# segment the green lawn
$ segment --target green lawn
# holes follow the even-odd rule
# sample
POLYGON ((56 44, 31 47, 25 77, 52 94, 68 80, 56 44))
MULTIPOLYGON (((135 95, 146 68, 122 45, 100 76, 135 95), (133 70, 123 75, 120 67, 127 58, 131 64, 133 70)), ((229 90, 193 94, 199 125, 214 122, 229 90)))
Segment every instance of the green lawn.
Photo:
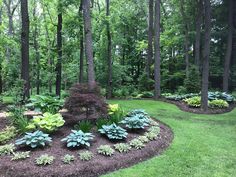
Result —
POLYGON ((113 100, 109 103, 117 103, 126 109, 140 108, 144 109, 153 116, 169 125, 173 130, 175 137, 171 146, 162 155, 151 159, 128 168, 117 171, 104 176, 109 177, 179 177, 223 177, 236 176, 236 109, 229 113, 218 115, 201 115, 183 112, 178 109, 175 105, 157 101, 143 100, 129 100, 125 101, 121 100, 113 100))

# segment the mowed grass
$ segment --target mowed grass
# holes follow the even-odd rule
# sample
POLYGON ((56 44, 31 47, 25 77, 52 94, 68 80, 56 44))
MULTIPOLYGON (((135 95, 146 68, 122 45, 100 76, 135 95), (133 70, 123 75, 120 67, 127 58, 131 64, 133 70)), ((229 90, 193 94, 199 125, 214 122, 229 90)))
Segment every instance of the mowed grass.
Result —
POLYGON ((171 146, 161 155, 135 165, 129 168, 119 170, 103 176, 106 177, 232 177, 236 177, 236 109, 229 113, 214 115, 206 115, 187 113, 180 110, 174 105, 158 101, 144 100, 113 100, 109 103, 117 103, 127 110, 132 109, 140 108, 144 109, 154 117, 169 125, 172 129, 175 137, 171 146))

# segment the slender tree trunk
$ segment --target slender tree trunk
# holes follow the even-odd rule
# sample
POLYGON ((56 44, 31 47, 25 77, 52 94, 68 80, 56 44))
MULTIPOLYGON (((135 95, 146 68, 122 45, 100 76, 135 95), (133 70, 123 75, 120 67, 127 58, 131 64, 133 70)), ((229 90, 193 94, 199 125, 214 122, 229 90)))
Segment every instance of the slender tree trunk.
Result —
POLYGON ((56 95, 60 97, 61 93, 61 78, 62 62, 62 15, 60 7, 59 10, 58 17, 57 34, 57 48, 58 58, 56 66, 56 95))
POLYGON ((22 23, 21 42, 21 61, 22 59, 21 68, 21 77, 24 81, 23 92, 23 101, 25 101, 25 99, 30 97, 30 88, 29 69, 29 25, 28 6, 28 0, 21 0, 21 13, 22 23))
POLYGON ((153 56, 153 15, 154 17, 153 10, 153 4, 154 4, 153 0, 149 0, 149 12, 148 29, 148 51, 147 58, 146 69, 147 77, 150 78, 150 67, 152 62, 153 56))
POLYGON ((107 90, 107 97, 108 99, 112 97, 112 43, 111 39, 110 24, 110 18, 109 20, 110 14, 110 0, 106 0, 106 15, 108 19, 106 26, 107 24, 107 36, 108 44, 107 48, 108 58, 108 73, 107 90))
POLYGON ((229 9, 228 26, 228 34, 227 45, 227 49, 225 57, 224 69, 223 80, 223 90, 224 92, 228 92, 229 86, 229 79, 230 67, 230 63, 232 52, 232 44, 233 28, 233 0, 229 0, 229 9))
POLYGON ((83 24, 82 20, 83 22, 83 11, 82 4, 82 0, 81 1, 79 12, 79 15, 81 20, 80 27, 80 64, 79 79, 79 83, 83 83, 84 73, 84 39, 83 35, 84 36, 83 24))
POLYGON ((95 79, 94 64, 93 53, 92 30, 91 24, 90 9, 90 0, 83 0, 83 13, 84 23, 85 41, 85 54, 87 59, 88 71, 88 82, 90 89, 92 89, 95 83, 95 79))
POLYGON ((204 111, 207 111, 208 109, 208 93, 209 75, 209 66, 210 48, 210 43, 211 25, 211 5, 210 0, 204 0, 205 19, 205 36, 204 41, 203 60, 203 65, 202 76, 202 80, 201 99, 201 106, 204 111))
POLYGON ((154 71, 155 85, 154 98, 157 99, 161 96, 161 90, 160 85, 161 80, 160 67, 160 62, 161 64, 160 57, 160 13, 160 0, 155 0, 155 13, 154 30, 154 63, 154 71))
MULTIPOLYGON (((2 61, 0 58, 0 94, 2 94, 3 88, 2 75, 2 61)), ((2 26, 2 9, 4 8, 0 7, 0 26, 2 26)), ((0 35, 3 35, 1 33, 1 29, 0 31, 0 35)))

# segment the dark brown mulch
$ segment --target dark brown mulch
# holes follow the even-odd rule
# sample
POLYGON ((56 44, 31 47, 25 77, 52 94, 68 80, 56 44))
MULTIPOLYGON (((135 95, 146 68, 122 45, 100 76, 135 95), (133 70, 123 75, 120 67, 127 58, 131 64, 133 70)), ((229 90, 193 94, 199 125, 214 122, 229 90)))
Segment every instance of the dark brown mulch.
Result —
MULTIPOLYGON (((173 138, 173 133, 170 128, 166 125, 160 122, 159 121, 161 130, 160 134, 157 140, 149 142, 146 147, 140 150, 136 150, 132 149, 129 153, 119 153, 116 151, 114 155, 110 157, 106 157, 98 154, 96 150, 98 146, 106 144, 112 145, 115 144, 111 142, 104 137, 94 131, 95 138, 90 147, 89 150, 94 153, 94 157, 91 161, 83 162, 79 159, 78 152, 84 151, 85 149, 68 150, 65 146, 60 140, 69 134, 73 124, 76 120, 71 119, 67 120, 67 124, 53 135, 52 134, 53 141, 51 146, 46 147, 42 149, 38 149, 31 151, 31 157, 23 161, 11 161, 11 156, 4 156, 0 157, 0 177, 21 177, 25 176, 30 177, 34 176, 35 177, 94 177, 123 168, 131 166, 137 163, 148 159, 156 155, 160 155, 170 144, 173 138), (46 153, 55 157, 54 163, 52 165, 41 167, 35 165, 35 158, 46 153), (65 165, 60 159, 66 154, 70 154, 75 156, 76 160, 70 165, 65 165)), ((144 131, 138 133, 130 132, 126 141, 128 141, 144 133, 144 131)), ((31 150, 29 149, 18 149, 21 150, 31 150)), ((0 119, 0 124, 2 123, 0 119)))
POLYGON ((219 114, 226 113, 232 111, 235 107, 236 109, 236 105, 235 103, 229 104, 229 107, 227 108, 217 109, 213 109, 209 108, 208 111, 205 111, 200 108, 189 107, 185 102, 181 101, 176 101, 164 99, 160 100, 165 102, 174 104, 179 107, 180 110, 193 113, 202 114, 219 114))

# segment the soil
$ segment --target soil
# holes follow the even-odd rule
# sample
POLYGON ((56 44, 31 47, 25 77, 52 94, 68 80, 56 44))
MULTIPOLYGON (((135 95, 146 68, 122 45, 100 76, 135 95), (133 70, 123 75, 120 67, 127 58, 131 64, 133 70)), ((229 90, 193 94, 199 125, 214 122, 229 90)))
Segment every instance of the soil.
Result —
MULTIPOLYGON (((11 161, 11 156, 4 156, 0 157, 0 177, 33 177, 81 177, 94 177, 123 168, 128 167, 140 162, 148 159, 156 155, 160 155, 164 150, 168 148, 172 141, 174 136, 171 128, 159 121, 160 127, 160 133, 156 141, 149 141, 143 149, 139 150, 132 149, 129 153, 120 153, 116 151, 111 157, 106 157, 97 153, 97 147, 107 144, 112 145, 119 142, 113 142, 109 141, 106 137, 100 135, 97 131, 93 130, 93 133, 95 136, 94 140, 91 142, 91 146, 88 150, 93 152, 94 156, 92 160, 84 162, 79 159, 78 153, 83 151, 87 149, 73 149, 73 150, 66 148, 64 143, 60 141, 63 138, 69 134, 71 129, 73 129, 73 125, 78 121, 70 117, 65 117, 66 123, 63 127, 53 134, 51 136, 53 140, 52 144, 44 148, 38 149, 33 150, 28 148, 18 148, 17 151, 22 151, 31 150, 31 155, 28 159, 21 161, 11 161), (35 163, 35 158, 36 158, 43 154, 47 154, 52 155, 55 157, 53 164, 46 166, 37 166, 35 163), (76 157, 74 162, 69 165, 63 164, 61 158, 66 154, 74 155, 76 157)), ((140 135, 144 134, 145 131, 138 132, 129 132, 127 139, 124 141, 118 141, 121 142, 126 142, 140 135)), ((8 123, 2 118, 0 120, 1 130, 4 126, 8 123)))

